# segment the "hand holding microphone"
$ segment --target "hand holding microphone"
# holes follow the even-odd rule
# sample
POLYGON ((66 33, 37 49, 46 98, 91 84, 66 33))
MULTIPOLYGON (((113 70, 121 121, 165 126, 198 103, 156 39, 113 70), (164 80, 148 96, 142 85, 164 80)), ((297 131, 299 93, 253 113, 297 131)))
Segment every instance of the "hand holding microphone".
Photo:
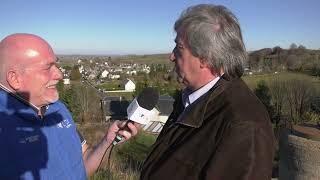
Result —
MULTIPOLYGON (((100 147, 99 145, 94 152, 100 155, 93 156, 91 157, 101 157, 97 159, 101 162, 97 165, 97 169, 99 169, 104 158, 107 152, 109 152, 109 160, 113 146, 120 142, 123 138, 126 140, 136 135, 138 130, 137 126, 144 125, 148 123, 153 113, 152 110, 158 102, 159 96, 158 91, 153 88, 145 88, 131 103, 128 107, 127 110, 128 117, 128 121, 122 122, 118 120, 113 123, 110 127, 103 141, 104 143, 100 143, 100 147), (109 147, 111 149, 108 151, 109 147)), ((93 159, 97 158, 90 158, 93 159)))
MULTIPOLYGON (((135 126, 144 125, 148 124, 152 115, 152 110, 156 105, 159 99, 159 95, 158 91, 154 88, 148 87, 143 90, 130 104, 127 109, 128 121, 126 121, 125 125, 119 130, 124 130, 128 129, 128 123, 131 123, 135 125, 135 126)), ((121 141, 123 136, 118 134, 114 139, 113 144, 115 145, 121 141)))
POLYGON ((112 124, 109 128, 107 133, 105 137, 106 141, 111 144, 116 145, 115 141, 117 138, 119 143, 121 140, 125 140, 129 139, 134 136, 138 133, 138 125, 134 124, 134 122, 122 121, 116 120, 116 121, 112 123, 112 124), (123 139, 119 139, 119 137, 120 137, 123 139), (118 137, 116 136, 120 136, 118 137))

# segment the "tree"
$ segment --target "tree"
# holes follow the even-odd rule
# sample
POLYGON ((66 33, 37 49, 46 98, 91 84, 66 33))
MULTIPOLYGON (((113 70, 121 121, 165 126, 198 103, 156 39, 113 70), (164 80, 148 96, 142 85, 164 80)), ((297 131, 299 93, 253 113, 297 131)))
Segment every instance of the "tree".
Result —
POLYGON ((64 84, 60 81, 57 86, 57 88, 59 92, 59 99, 66 105, 70 112, 75 122, 78 122, 79 116, 79 112, 80 112, 79 108, 80 104, 76 100, 77 97, 74 91, 75 88, 74 85, 71 85, 71 87, 64 87, 64 84))
POLYGON ((155 64, 151 64, 150 67, 150 71, 149 75, 152 79, 153 78, 157 76, 157 66, 155 64))
POLYGON ((142 91, 143 89, 147 87, 147 82, 145 81, 141 82, 143 81, 138 81, 136 85, 136 88, 133 94, 133 97, 135 97, 139 95, 142 91))
POLYGON ((81 76, 78 66, 74 66, 72 70, 71 69, 70 80, 76 81, 79 81, 81 78, 81 76))
POLYGON ((291 79, 293 80, 288 80, 286 83, 286 95, 289 106, 290 112, 290 117, 293 121, 294 124, 301 123, 304 121, 303 116, 310 108, 311 100, 314 95, 314 91, 313 86, 311 81, 306 79, 291 79))
POLYGON ((299 44, 298 49, 302 49, 305 50, 307 48, 305 46, 301 45, 300 46, 299 44))
POLYGON ((296 50, 298 46, 294 43, 291 44, 289 49, 294 50, 295 48, 296 50))
POLYGON ((271 97, 268 86, 264 80, 262 80, 258 82, 257 87, 254 91, 254 92, 256 95, 265 106, 268 112, 271 119, 272 119, 273 115, 273 108, 271 104, 271 97))
POLYGON ((311 101, 311 110, 316 113, 320 114, 320 97, 314 97, 311 101))
POLYGON ((300 59, 297 55, 293 54, 292 54, 288 56, 287 55, 286 62, 287 68, 290 70, 299 70, 302 64, 301 60, 300 59))
POLYGON ((284 84, 284 82, 278 79, 277 79, 270 82, 270 87, 271 101, 273 106, 274 114, 273 121, 277 127, 279 123, 283 114, 283 109, 285 102, 285 98, 286 90, 284 84))
POLYGON ((66 66, 63 66, 63 70, 64 69, 67 71, 73 70, 71 69, 73 68, 68 65, 64 65, 66 66))

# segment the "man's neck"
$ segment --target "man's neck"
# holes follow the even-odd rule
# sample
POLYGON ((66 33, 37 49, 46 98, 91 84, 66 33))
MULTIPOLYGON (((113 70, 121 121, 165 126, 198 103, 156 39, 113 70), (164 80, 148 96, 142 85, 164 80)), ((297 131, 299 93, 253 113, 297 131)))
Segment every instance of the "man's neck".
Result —
POLYGON ((184 90, 182 94, 183 103, 186 108, 188 106, 205 94, 217 83, 220 78, 219 76, 214 79, 210 81, 209 82, 198 89, 194 91, 187 89, 184 90))
POLYGON ((195 91, 199 89, 207 84, 211 81, 220 76, 217 75, 209 74, 202 76, 196 79, 198 80, 192 85, 188 85, 190 86, 186 87, 192 91, 195 91))

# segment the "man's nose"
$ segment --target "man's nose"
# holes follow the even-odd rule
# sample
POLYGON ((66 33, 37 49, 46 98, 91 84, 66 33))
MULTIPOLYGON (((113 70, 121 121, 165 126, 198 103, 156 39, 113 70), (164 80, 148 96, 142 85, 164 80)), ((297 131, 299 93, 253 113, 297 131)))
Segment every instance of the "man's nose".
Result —
POLYGON ((59 68, 55 66, 54 69, 55 67, 54 74, 54 79, 59 80, 61 80, 63 77, 62 73, 59 68))

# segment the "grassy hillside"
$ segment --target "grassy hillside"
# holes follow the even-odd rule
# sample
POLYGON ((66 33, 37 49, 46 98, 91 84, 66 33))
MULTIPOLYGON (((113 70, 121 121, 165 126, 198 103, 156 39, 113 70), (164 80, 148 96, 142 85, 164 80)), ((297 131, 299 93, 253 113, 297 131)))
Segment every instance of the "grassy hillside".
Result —
MULTIPOLYGON (((103 163, 100 169, 94 176, 89 178, 91 180, 103 180, 107 179, 120 180, 137 180, 139 177, 140 167, 150 150, 151 146, 156 140, 156 135, 148 134, 144 132, 140 132, 138 135, 126 143, 115 146, 112 152, 110 160, 110 164, 103 163)), ((78 129, 85 138, 89 144, 94 145, 98 143, 102 139, 106 132, 108 128, 108 123, 103 124, 96 124, 78 125, 78 129)))
POLYGON ((273 80, 283 80, 300 79, 304 79, 312 81, 317 90, 320 90, 320 78, 318 77, 310 76, 305 74, 299 73, 284 72, 280 72, 276 74, 272 73, 273 74, 252 75, 247 75, 242 77, 242 78, 247 84, 250 88, 250 89, 254 89, 257 85, 258 82, 262 80, 266 81, 267 84, 271 82, 273 80))
POLYGON ((121 61, 123 63, 131 63, 148 64, 172 64, 169 60, 169 54, 156 54, 152 55, 133 55, 121 56, 113 58, 113 61, 117 61, 117 62, 121 61))

